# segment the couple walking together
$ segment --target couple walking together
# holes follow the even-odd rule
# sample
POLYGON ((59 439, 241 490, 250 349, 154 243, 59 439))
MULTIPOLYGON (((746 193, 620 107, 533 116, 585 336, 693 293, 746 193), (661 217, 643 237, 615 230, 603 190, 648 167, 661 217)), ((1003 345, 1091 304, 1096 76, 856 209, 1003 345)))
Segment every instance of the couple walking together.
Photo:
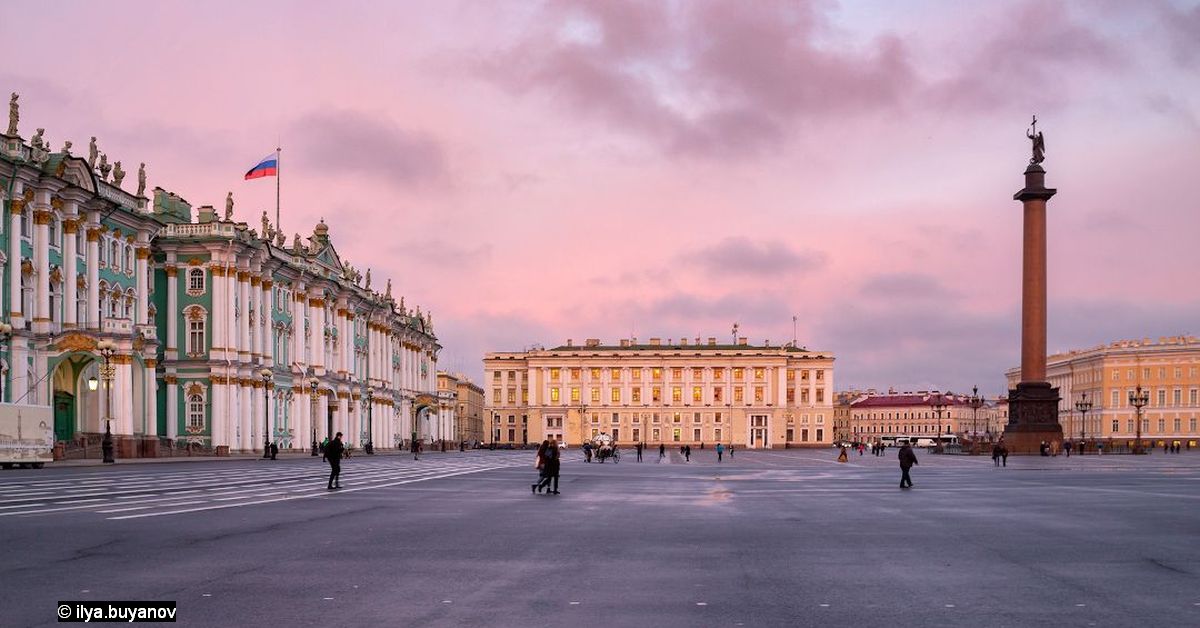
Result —
POLYGON ((547 489, 547 494, 559 494, 558 485, 559 479, 560 453, 556 439, 544 440, 538 449, 535 466, 539 471, 539 481, 531 485, 531 491, 540 494, 543 488, 547 489))

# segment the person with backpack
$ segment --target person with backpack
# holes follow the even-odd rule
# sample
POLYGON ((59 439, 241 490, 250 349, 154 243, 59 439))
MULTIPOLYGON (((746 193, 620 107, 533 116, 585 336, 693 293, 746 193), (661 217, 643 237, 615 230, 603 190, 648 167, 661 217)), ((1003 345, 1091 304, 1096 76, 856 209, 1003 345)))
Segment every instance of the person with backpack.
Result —
POLYGON ((902 476, 900 482, 900 488, 911 488, 913 485, 910 475, 910 470, 912 466, 919 464, 915 455, 909 443, 905 441, 898 454, 900 467, 902 471, 902 476))

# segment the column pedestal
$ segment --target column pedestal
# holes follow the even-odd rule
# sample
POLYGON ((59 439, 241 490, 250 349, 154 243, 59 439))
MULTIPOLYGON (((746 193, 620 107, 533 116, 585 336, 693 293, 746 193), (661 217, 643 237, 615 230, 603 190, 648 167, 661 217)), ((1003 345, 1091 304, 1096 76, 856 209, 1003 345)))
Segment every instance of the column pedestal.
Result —
POLYGON ((1004 442, 1011 454, 1039 454, 1041 443, 1061 443, 1063 436, 1062 428, 1058 420, 1058 405, 1060 400, 1058 390, 1046 382, 1022 382, 1009 391, 1009 421, 1004 432, 1004 442))

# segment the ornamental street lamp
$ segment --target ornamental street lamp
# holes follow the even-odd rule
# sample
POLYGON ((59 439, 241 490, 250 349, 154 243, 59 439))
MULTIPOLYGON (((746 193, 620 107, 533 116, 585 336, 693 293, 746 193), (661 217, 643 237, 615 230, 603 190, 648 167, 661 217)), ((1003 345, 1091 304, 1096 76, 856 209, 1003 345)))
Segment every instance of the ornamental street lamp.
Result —
POLYGON ((1079 443, 1078 453, 1082 454, 1085 440, 1086 428, 1086 414, 1092 407, 1092 402, 1087 400, 1087 392, 1082 392, 1080 400, 1075 403, 1076 409, 1080 412, 1081 416, 1080 445, 1079 443))
MULTIPOLYGON (((0 343, 7 343, 11 338, 13 329, 10 323, 4 322, 0 322, 0 343)), ((4 371, 0 369, 0 402, 3 402, 3 383, 4 371)))
POLYGON ((939 452, 942 450, 942 432, 941 428, 942 424, 942 414, 946 407, 945 398, 941 393, 938 393, 936 400, 931 403, 931 405, 937 415, 938 427, 938 437, 934 444, 939 452))
POLYGON ((319 381, 315 376, 308 381, 312 409, 311 410, 311 456, 318 456, 318 445, 316 437, 316 416, 318 406, 316 396, 317 390, 319 386, 319 381))
POLYGON ((272 371, 267 368, 262 368, 259 373, 263 380, 264 384, 264 452, 263 459, 270 459, 270 428, 269 405, 269 387, 272 377, 272 371))
POLYGON ((364 448, 367 454, 373 454, 373 445, 372 440, 373 428, 372 424, 373 414, 373 390, 368 387, 364 396, 364 401, 367 419, 366 434, 363 439, 365 443, 364 448))
POLYGON ((973 386, 973 392, 970 401, 970 405, 973 411, 972 430, 972 449, 974 453, 979 453, 977 422, 977 416, 978 410, 983 404, 983 400, 978 394, 978 386, 973 386))
POLYGON ((1140 454, 1144 453, 1142 446, 1142 416, 1143 408, 1149 403, 1149 391, 1143 391, 1139 383, 1136 388, 1136 391, 1129 392, 1129 403, 1135 407, 1137 419, 1136 428, 1136 439, 1134 449, 1134 454, 1140 454))
POLYGON ((105 339, 97 342, 97 350, 104 361, 99 368, 100 377, 105 383, 106 393, 105 424, 105 433, 102 442, 103 463, 115 463, 113 441, 111 431, 111 423, 112 419, 111 410, 112 386, 115 374, 115 366, 110 362, 117 348, 113 341, 105 339))

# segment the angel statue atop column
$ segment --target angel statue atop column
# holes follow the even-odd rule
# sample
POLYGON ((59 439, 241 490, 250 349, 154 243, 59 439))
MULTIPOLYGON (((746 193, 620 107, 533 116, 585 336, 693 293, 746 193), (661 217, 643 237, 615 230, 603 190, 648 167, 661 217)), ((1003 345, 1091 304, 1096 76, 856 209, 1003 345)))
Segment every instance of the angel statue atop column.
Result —
POLYGON ((1036 116, 1033 116, 1031 127, 1027 132, 1027 137, 1032 141, 1032 156, 1030 160, 1030 165, 1041 164, 1044 160, 1045 146, 1043 133, 1036 130, 1036 116))

